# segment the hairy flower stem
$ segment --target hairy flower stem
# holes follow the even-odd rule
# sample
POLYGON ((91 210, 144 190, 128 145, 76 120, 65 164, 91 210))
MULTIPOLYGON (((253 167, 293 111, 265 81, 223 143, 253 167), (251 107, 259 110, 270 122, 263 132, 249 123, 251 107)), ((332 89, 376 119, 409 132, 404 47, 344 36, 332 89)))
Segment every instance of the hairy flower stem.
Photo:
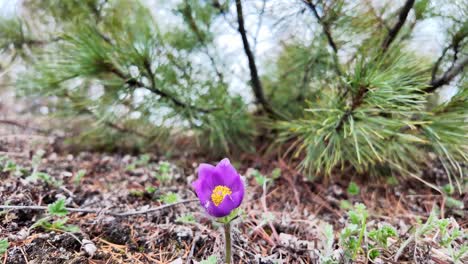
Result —
POLYGON ((231 260, 232 256, 231 251, 231 226, 230 222, 224 224, 225 240, 225 263, 227 264, 231 264, 231 260))

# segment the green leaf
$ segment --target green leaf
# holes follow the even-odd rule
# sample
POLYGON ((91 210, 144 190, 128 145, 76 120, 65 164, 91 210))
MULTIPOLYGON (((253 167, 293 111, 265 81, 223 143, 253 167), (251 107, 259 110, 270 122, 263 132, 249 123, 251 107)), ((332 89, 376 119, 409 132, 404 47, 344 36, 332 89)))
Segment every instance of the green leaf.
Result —
POLYGON ((65 216, 69 213, 68 212, 65 207, 65 199, 62 198, 51 204, 48 205, 48 210, 49 214, 57 216, 65 216))
POLYGON ((278 179, 281 175, 282 172, 280 168, 276 168, 272 171, 271 175, 271 178, 274 180, 278 179))
POLYGON ((447 207, 457 209, 464 209, 464 202, 451 197, 448 197, 447 195, 445 203, 447 207))
POLYGON ((349 183, 347 190, 348 194, 352 195, 353 196, 358 195, 360 193, 360 189, 358 185, 353 181, 349 183))
POLYGON ((170 204, 178 202, 180 198, 179 198, 178 194, 171 192, 168 193, 163 195, 162 195, 160 199, 159 200, 165 204, 170 204))
POLYGON ((188 215, 181 216, 176 219, 176 222, 187 224, 195 223, 196 221, 193 215, 191 214, 186 214, 188 215))
POLYGON ((216 256, 212 255, 210 256, 206 259, 201 261, 200 264, 215 264, 217 263, 217 259, 216 256))
POLYGON ((80 170, 76 173, 74 178, 73 181, 75 185, 79 185, 86 174, 86 170, 82 169, 80 170))
POLYGON ((0 255, 3 255, 7 250, 9 246, 9 243, 7 239, 6 238, 4 239, 0 239, 0 255))

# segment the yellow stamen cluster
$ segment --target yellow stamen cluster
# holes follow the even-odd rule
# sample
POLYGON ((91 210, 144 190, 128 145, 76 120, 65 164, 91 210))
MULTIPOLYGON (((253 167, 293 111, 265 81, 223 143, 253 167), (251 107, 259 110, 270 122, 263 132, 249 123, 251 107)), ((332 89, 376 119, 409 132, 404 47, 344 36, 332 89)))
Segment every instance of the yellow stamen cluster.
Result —
POLYGON ((219 206, 224 199, 226 195, 228 195, 232 194, 232 192, 230 188, 225 186, 219 185, 215 187, 211 195, 211 199, 213 203, 217 206, 219 206))

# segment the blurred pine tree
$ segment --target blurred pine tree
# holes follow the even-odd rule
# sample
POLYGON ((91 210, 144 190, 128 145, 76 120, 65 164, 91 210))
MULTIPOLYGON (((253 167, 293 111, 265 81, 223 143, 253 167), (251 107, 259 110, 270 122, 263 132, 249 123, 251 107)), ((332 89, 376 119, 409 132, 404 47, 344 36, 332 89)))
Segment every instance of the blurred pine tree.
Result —
POLYGON ((208 1, 162 1, 172 9, 170 21, 157 17, 148 4, 133 0, 41 1, 28 0, 22 3, 23 11, 19 17, 0 20, 0 52, 21 61, 26 70, 17 79, 18 94, 47 98, 53 113, 75 118, 86 117, 97 121, 83 129, 82 137, 112 145, 116 139, 137 138, 142 147, 155 145, 177 148, 173 140, 181 135, 189 136, 201 146, 213 150, 210 154, 219 155, 252 149, 254 136, 260 134, 279 145, 278 151, 285 151, 301 161, 302 168, 311 174, 325 174, 351 167, 360 173, 385 174, 391 172, 418 177, 420 169, 427 164, 430 151, 436 154, 450 177, 460 183, 467 171, 461 166, 468 161, 468 116, 467 83, 465 67, 468 63, 468 6, 465 1, 407 0, 396 3, 392 1, 299 0, 293 1, 240 0, 208 1), (434 30, 447 38, 441 55, 434 58, 421 55, 411 47, 418 26, 430 21, 445 25, 434 30), (240 72, 227 58, 227 50, 220 50, 220 33, 236 30, 240 49, 235 55, 239 64, 246 63, 247 77, 235 78, 240 72), (277 55, 259 56, 257 50, 260 28, 265 28, 277 38, 272 49, 277 55), (247 80, 257 108, 253 111, 246 97, 228 89, 240 80, 247 80), (447 102, 434 103, 434 95, 447 84, 459 92, 447 102))

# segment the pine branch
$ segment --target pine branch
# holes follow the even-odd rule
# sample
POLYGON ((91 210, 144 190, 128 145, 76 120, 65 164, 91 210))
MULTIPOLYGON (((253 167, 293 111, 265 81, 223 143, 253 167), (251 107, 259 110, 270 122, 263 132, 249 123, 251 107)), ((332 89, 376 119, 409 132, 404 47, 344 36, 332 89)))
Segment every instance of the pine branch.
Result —
POLYGON ((175 105, 182 108, 193 109, 199 112, 206 113, 216 110, 217 109, 208 109, 200 108, 195 106, 189 105, 181 101, 177 98, 166 92, 157 88, 156 86, 153 72, 151 70, 150 65, 147 61, 145 64, 145 69, 148 73, 149 77, 151 81, 151 86, 149 87, 141 82, 131 77, 126 75, 115 67, 110 68, 112 73, 113 73, 125 81, 129 85, 133 87, 139 87, 148 89, 151 92, 169 100, 175 105))
POLYGON ((429 93, 434 91, 441 86, 448 84, 460 73, 462 72, 464 68, 468 65, 468 56, 467 56, 462 59, 461 59, 459 63, 450 68, 439 78, 435 79, 431 81, 430 85, 425 91, 429 93))
POLYGON ((460 45, 465 38, 468 37, 468 33, 467 35, 463 27, 452 37, 452 42, 446 47, 445 47, 440 56, 434 65, 432 71, 431 76, 431 80, 430 85, 425 91, 430 93, 434 91, 441 86, 447 84, 457 75, 462 72, 463 68, 468 64, 467 57, 463 58, 457 65, 458 60, 459 62, 460 45), (441 64, 447 53, 449 49, 453 49, 453 55, 452 62, 450 66, 446 71, 440 78, 436 78, 437 73, 441 64))
POLYGON ((339 74, 337 75, 342 75, 342 73, 339 65, 338 54, 338 49, 336 43, 333 38, 331 32, 329 25, 329 24, 324 22, 322 17, 319 15, 315 4, 312 3, 311 0, 303 0, 303 1, 308 7, 311 10, 318 22, 322 27, 324 33, 327 39, 329 45, 332 49, 334 53, 333 56, 337 73, 339 74))
MULTIPOLYGON (((209 53, 206 41, 195 20, 192 15, 192 10, 190 4, 188 0, 184 0, 186 10, 185 11, 185 15, 186 15, 191 29, 194 33, 199 41, 203 46, 205 50, 205 53, 209 58, 214 70, 215 70, 216 74, 221 82, 224 82, 224 78, 223 75, 216 65, 216 62, 213 56, 209 53)), ((219 7, 219 2, 218 5, 219 7)))
POLYGON ((338 51, 337 46, 331 34, 331 32, 328 24, 323 21, 322 17, 320 17, 316 8, 316 5, 311 2, 311 0, 303 0, 305 4, 309 7, 318 21, 320 25, 321 25, 326 36, 328 42, 330 46, 336 54, 338 51))
POLYGON ((264 93, 263 87, 259 77, 254 56, 251 50, 249 42, 248 42, 246 30, 244 24, 244 20, 241 0, 236 0, 236 5, 238 25, 238 30, 242 38, 243 45, 245 53, 248 59, 249 69, 250 69, 251 81, 254 94, 257 100, 262 106, 265 111, 273 117, 277 117, 278 115, 272 108, 266 99, 264 93))
POLYGON ((382 50, 385 52, 389 47, 394 40, 405 23, 407 19, 409 12, 412 8, 415 2, 415 0, 407 0, 401 10, 399 14, 398 20, 396 24, 391 28, 387 35, 382 44, 382 50))

